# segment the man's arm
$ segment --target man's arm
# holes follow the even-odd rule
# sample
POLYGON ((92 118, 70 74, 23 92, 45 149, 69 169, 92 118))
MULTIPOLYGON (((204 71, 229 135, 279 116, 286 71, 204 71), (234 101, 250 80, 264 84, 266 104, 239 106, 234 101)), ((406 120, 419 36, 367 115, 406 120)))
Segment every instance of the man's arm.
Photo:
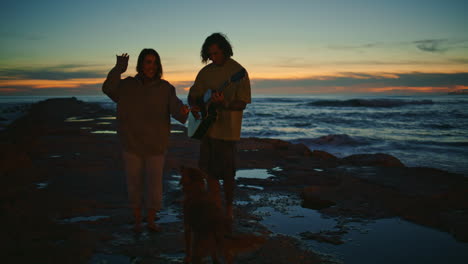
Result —
POLYGON ((235 99, 231 102, 229 104, 227 107, 229 110, 240 111, 241 111, 245 109, 247 104, 252 102, 251 101, 251 93, 250 80, 247 72, 246 71, 246 75, 240 82, 238 88, 236 91, 236 95, 235 99))
POLYGON ((245 109, 246 108, 246 104, 247 103, 242 100, 236 99, 230 102, 226 101, 222 92, 214 92, 212 95, 212 101, 215 105, 218 108, 226 110, 237 111, 241 111, 245 109))
POLYGON ((236 94, 233 100, 229 101, 226 101, 223 93, 212 93, 212 102, 217 103, 218 107, 226 110, 237 111, 241 111, 245 109, 247 104, 251 102, 250 79, 249 81, 248 73, 239 83, 236 90, 236 94))

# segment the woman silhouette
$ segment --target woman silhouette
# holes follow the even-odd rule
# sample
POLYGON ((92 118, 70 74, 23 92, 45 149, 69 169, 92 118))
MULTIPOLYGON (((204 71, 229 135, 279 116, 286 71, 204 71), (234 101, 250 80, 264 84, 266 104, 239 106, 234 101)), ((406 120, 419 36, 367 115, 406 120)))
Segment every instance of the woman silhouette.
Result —
POLYGON ((162 178, 165 154, 168 144, 170 132, 170 116, 184 124, 190 109, 176 96, 175 88, 168 82, 162 79, 163 71, 159 54, 153 49, 143 49, 139 55, 136 69, 138 73, 133 77, 128 77, 122 80, 120 75, 127 70, 129 57, 127 53, 117 56, 116 66, 110 71, 102 87, 104 93, 117 103, 117 132, 123 148, 123 158, 126 172, 128 196, 132 208, 135 221, 133 228, 135 232, 141 232, 142 212, 142 201, 144 190, 144 177, 146 173, 146 193, 147 227, 153 231, 159 231, 160 227, 155 222, 156 212, 162 208, 162 178))

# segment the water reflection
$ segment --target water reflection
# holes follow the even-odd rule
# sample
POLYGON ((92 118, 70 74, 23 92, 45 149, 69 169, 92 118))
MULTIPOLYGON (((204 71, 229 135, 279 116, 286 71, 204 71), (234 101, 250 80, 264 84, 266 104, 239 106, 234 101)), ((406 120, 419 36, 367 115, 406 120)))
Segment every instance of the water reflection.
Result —
POLYGON ((83 217, 79 216, 81 217, 75 217, 71 218, 63 219, 59 222, 64 223, 73 223, 89 221, 97 221, 97 220, 109 218, 109 216, 89 216, 83 217))
POLYGON ((111 130, 95 130, 97 131, 93 131, 90 133, 97 134, 117 134, 117 131, 111 130))
POLYGON ((267 169, 245 169, 243 170, 238 170, 236 173, 235 179, 237 180, 241 178, 256 179, 267 179, 271 177, 275 177, 275 176, 269 173, 267 169))
POLYGON ((65 122, 86 122, 93 121, 96 119, 81 119, 78 117, 70 117, 66 119, 65 118, 65 122))
MULTIPOLYGON (((262 217, 261 223, 273 232, 301 238, 300 234, 306 232, 316 233, 325 235, 330 234, 337 237, 326 237, 320 241, 312 240, 302 240, 312 250, 327 254, 347 263, 385 263, 464 263, 468 257, 468 244, 458 242, 449 234, 430 228, 414 224, 399 218, 380 219, 372 221, 348 218, 337 218, 325 217, 318 211, 301 207, 296 205, 290 206, 283 206, 279 209, 273 206, 265 206, 269 203, 264 203, 265 205, 256 209, 254 213, 262 217), (345 244, 337 245, 323 243, 327 241, 341 241, 345 244)), ((254 202, 265 199, 265 195, 258 195, 251 197, 254 202)))

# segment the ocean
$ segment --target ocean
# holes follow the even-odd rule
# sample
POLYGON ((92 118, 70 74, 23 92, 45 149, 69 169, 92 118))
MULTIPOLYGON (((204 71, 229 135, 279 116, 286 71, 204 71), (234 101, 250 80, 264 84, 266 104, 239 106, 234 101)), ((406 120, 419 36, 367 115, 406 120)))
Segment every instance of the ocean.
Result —
MULTIPOLYGON (((255 95, 244 113, 242 137, 276 138, 307 145, 311 150, 323 150, 339 157, 362 153, 385 153, 395 156, 408 166, 432 167, 468 175, 468 95, 426 95, 404 96, 369 95, 255 95)), ((0 100, 0 128, 5 126, 23 113, 29 104, 49 98, 34 96, 2 96, 0 100)), ((80 100, 99 103, 106 108, 115 108, 115 104, 105 96, 75 96, 80 100)), ((179 97, 185 101, 185 94, 179 97)))

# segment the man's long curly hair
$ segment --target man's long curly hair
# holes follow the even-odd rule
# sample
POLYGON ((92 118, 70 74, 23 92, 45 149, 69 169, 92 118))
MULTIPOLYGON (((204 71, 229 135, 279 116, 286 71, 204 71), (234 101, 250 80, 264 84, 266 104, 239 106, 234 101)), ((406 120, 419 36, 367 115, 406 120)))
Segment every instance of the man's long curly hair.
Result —
POLYGON ((217 44, 220 49, 222 50, 224 55, 226 59, 231 57, 232 56, 233 56, 232 46, 231 45, 227 39, 226 35, 225 35, 221 33, 213 33, 213 34, 206 38, 205 42, 203 44, 200 55, 201 55, 202 62, 206 64, 208 62, 209 58, 209 54, 208 50, 211 45, 216 44, 217 44))

